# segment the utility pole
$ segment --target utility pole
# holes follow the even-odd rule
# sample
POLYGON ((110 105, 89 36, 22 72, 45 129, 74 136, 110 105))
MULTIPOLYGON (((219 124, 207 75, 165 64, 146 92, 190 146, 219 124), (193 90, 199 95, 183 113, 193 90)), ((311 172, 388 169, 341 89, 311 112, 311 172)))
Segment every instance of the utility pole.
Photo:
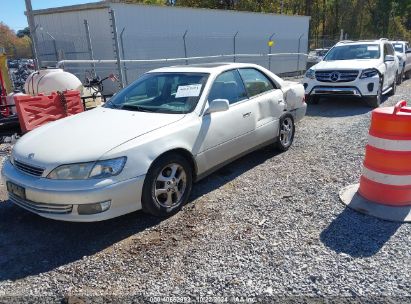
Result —
POLYGON ((40 64, 37 52, 38 41, 37 39, 36 30, 33 13, 32 12, 32 7, 31 0, 25 0, 26 8, 26 14, 29 27, 31 36, 32 44, 32 48, 33 54, 35 61, 35 68, 38 69, 40 68, 40 64))

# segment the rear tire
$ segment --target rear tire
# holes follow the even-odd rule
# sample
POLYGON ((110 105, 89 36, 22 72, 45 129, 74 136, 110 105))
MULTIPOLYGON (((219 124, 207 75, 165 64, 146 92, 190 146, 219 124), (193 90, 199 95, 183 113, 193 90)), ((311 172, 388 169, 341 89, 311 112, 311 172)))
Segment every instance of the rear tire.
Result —
POLYGON ((403 75, 405 75, 405 79, 410 79, 411 77, 411 70, 409 71, 408 71, 403 75))
POLYGON ((293 142, 295 132, 295 128, 293 116, 290 114, 285 114, 280 118, 279 127, 279 135, 276 144, 276 149, 279 151, 283 152, 288 150, 291 146, 293 142))
POLYGON ((376 108, 377 108, 380 106, 382 98, 382 84, 383 82, 381 78, 380 81, 378 89, 377 94, 378 95, 373 96, 365 97, 365 101, 369 107, 376 108))
POLYGON ((172 215, 176 213, 181 209, 183 205, 187 203, 191 192, 193 181, 193 170, 189 162, 182 156, 176 153, 171 153, 160 157, 153 162, 146 176, 144 183, 142 197, 142 207, 144 212, 160 217, 164 217, 172 215))

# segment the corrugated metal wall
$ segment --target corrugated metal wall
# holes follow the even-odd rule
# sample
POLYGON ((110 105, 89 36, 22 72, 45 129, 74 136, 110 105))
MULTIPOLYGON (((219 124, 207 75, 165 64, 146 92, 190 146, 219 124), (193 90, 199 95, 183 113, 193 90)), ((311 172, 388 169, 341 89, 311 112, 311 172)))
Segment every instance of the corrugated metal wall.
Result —
MULTIPOLYGON (((268 39, 275 32, 272 53, 297 53, 300 38, 300 52, 307 53, 309 22, 309 17, 266 14, 217 10, 123 4, 111 3, 111 7, 116 15, 118 34, 124 29, 124 51, 126 59, 142 59, 169 58, 189 56, 202 56, 234 53, 234 36, 237 32, 236 45, 236 54, 265 54, 269 52, 268 39), (183 36, 187 30, 184 47, 183 36)), ((35 23, 44 28, 38 32, 39 44, 39 52, 42 60, 55 60, 55 56, 52 41, 46 31, 56 38, 58 49, 63 49, 65 59, 88 59, 87 43, 84 25, 84 19, 88 20, 90 26, 91 38, 96 59, 115 59, 108 9, 94 9, 35 15, 35 23)), ((305 65, 305 57, 301 57, 297 63, 297 56, 272 57, 271 70, 277 73, 296 71, 298 65, 301 69, 305 65)), ((139 75, 148 70, 166 65, 153 63, 127 64, 127 75, 130 82, 139 75)), ((237 62, 252 62, 268 67, 268 58, 237 58, 237 62)), ((99 67, 99 75, 104 76, 111 71, 115 71, 115 65, 99 67)), ((71 70, 79 72, 80 67, 70 66, 71 70)), ((183 61, 170 63, 169 65, 184 64, 183 61)))
POLYGON ((90 27, 90 31, 93 47, 97 58, 102 59, 113 59, 113 50, 110 32, 111 32, 109 18, 108 9, 94 9, 90 10, 71 11, 62 13, 35 15, 35 23, 38 27, 36 32, 39 40, 39 54, 42 60, 52 61, 56 60, 51 38, 47 33, 51 34, 56 40, 57 48, 63 50, 65 59, 89 59, 84 20, 88 20, 90 27))

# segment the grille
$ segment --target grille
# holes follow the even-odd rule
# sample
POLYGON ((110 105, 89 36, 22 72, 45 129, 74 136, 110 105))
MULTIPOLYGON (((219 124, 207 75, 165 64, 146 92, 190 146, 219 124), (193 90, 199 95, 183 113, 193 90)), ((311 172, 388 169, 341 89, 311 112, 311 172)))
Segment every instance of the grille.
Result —
POLYGON ((15 167, 24 172, 31 175, 36 176, 42 176, 44 169, 26 164, 16 160, 14 160, 14 163, 15 167))
POLYGON ((356 70, 336 70, 334 71, 316 71, 315 74, 317 80, 321 82, 349 82, 354 81, 357 77, 360 71, 356 70), (337 78, 333 78, 330 76, 333 76, 337 78), (337 75, 338 77, 335 76, 337 75))
POLYGON ((60 214, 67 214, 72 212, 73 205, 50 204, 33 202, 28 200, 23 199, 9 192, 9 199, 15 204, 23 208, 36 213, 60 214))

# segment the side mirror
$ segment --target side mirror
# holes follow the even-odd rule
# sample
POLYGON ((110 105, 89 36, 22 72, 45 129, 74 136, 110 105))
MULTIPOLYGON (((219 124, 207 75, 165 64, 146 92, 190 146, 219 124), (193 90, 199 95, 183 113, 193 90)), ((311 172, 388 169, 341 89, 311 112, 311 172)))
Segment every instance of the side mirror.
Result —
POLYGON ((406 50, 406 53, 411 53, 411 48, 410 48, 406 50))
POLYGON ((214 112, 218 112, 227 111, 229 108, 229 101, 226 99, 215 99, 209 103, 209 106, 205 113, 205 114, 209 114, 214 112))
POLYGON ((392 55, 386 55, 384 59, 384 62, 390 62, 395 61, 394 56, 392 55))

